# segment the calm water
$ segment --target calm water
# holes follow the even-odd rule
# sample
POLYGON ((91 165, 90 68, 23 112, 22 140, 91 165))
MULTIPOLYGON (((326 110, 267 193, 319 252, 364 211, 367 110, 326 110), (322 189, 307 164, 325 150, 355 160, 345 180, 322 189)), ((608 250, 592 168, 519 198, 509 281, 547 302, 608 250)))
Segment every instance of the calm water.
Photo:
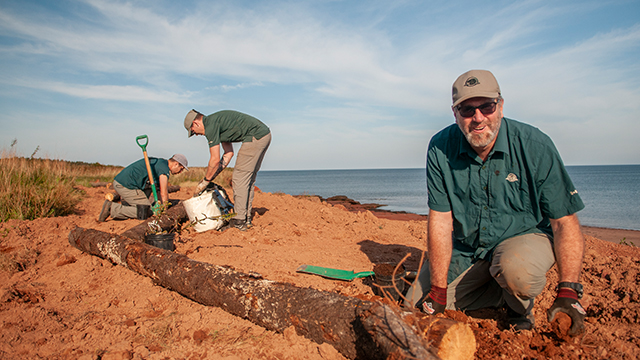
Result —
MULTIPOLYGON (((424 169, 374 169, 372 170, 316 170, 294 171, 259 171, 257 178, 256 185, 265 192, 281 192, 293 195, 313 194, 325 197, 344 195, 362 203, 376 203, 385 205, 382 209, 394 211, 403 211, 420 214, 429 214, 426 202, 426 175, 424 169)), ((578 213, 583 225, 625 229, 640 230, 640 165, 618 165, 613 166, 569 166, 567 169, 585 204, 585 209, 578 213)))

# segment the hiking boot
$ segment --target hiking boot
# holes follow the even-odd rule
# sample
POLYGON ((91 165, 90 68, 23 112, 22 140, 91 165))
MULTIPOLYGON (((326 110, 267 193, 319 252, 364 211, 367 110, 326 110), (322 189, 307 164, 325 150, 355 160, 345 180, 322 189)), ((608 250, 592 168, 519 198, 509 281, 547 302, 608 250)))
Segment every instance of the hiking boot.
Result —
POLYGON ((102 207, 98 220, 100 222, 104 222, 110 215, 112 202, 108 200, 105 200, 102 207))
POLYGON ((507 318, 508 324, 510 328, 516 331, 527 330, 532 330, 535 324, 535 320, 534 315, 530 312, 527 314, 522 314, 518 313, 507 306, 507 318))
POLYGON ((246 231, 247 229, 246 221, 238 219, 232 218, 229 222, 230 226, 232 226, 240 230, 241 231, 246 231))
POLYGON ((251 218, 249 217, 248 217, 245 223, 246 227, 249 228, 253 227, 251 218))

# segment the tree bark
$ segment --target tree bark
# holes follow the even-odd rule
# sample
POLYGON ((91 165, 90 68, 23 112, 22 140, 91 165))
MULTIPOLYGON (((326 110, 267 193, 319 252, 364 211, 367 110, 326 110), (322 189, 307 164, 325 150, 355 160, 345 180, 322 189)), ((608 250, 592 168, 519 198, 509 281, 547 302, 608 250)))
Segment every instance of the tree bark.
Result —
MULTIPOLYGON (((438 349, 428 350, 426 339, 399 314, 398 310, 379 302, 374 302, 309 288, 300 288, 290 284, 264 280, 261 276, 245 274, 228 267, 209 264, 192 260, 183 255, 163 250, 120 236, 91 229, 75 228, 69 235, 69 243, 78 249, 109 260, 153 279, 154 283, 179 293, 203 305, 220 307, 231 314, 244 318, 267 329, 282 332, 292 325, 298 334, 318 343, 327 343, 333 346, 346 357, 352 359, 402 359, 406 358, 437 359, 438 349)), ((466 341, 476 343, 472 333, 466 341)))

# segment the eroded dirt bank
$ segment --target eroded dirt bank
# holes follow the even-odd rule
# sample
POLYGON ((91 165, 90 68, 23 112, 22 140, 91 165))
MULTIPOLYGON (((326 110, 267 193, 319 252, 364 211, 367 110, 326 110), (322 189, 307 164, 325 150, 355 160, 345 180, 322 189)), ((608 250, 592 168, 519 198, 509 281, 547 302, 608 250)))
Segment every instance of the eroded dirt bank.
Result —
MULTIPOLYGON (((81 203, 77 214, 65 217, 27 221, 11 221, 0 224, 0 358, 99 359, 343 359, 342 355, 329 345, 313 343, 289 329, 282 334, 272 332, 216 308, 203 306, 152 283, 150 279, 96 257, 82 253, 68 244, 68 233, 77 226, 119 234, 138 224, 138 220, 95 222, 107 189, 86 187, 87 198, 81 203)), ((420 217, 383 214, 366 211, 346 211, 348 206, 323 202, 314 197, 298 198, 287 195, 257 193, 254 204, 257 214, 253 228, 246 232, 230 229, 223 232, 183 233, 176 242, 177 252, 199 261, 234 267, 237 271, 258 273, 267 279, 349 295, 374 296, 368 279, 341 282, 295 272, 299 265, 306 264, 360 271, 371 270, 376 263, 397 261, 411 253, 405 267, 409 270, 417 270, 426 238, 425 219, 420 217)), ((638 290, 640 263, 639 248, 599 240, 586 231, 587 247, 583 277, 585 296, 582 302, 588 311, 587 332, 583 338, 565 340, 555 336, 544 315, 554 298, 550 285, 536 303, 536 330, 517 334, 503 327, 503 311, 487 310, 471 314, 452 312, 447 315, 472 325, 478 342, 477 357, 481 359, 507 358, 596 359, 622 358, 633 359, 640 357, 640 302, 638 290)), ((190 198, 191 189, 184 189, 170 197, 181 199, 190 198)), ((556 284, 556 272, 554 268, 548 275, 550 284, 556 284)))

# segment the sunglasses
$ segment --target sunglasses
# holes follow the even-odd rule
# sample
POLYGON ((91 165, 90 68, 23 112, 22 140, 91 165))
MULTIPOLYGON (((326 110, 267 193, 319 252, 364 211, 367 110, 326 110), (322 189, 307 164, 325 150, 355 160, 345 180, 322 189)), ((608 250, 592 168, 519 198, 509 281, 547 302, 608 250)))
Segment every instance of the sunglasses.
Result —
POLYGON ((458 105, 457 109, 459 113, 462 117, 470 117, 474 116, 477 108, 484 115, 488 115, 493 114, 496 110, 497 105, 499 101, 494 99, 493 101, 482 104, 476 107, 468 105, 464 106, 458 105))

